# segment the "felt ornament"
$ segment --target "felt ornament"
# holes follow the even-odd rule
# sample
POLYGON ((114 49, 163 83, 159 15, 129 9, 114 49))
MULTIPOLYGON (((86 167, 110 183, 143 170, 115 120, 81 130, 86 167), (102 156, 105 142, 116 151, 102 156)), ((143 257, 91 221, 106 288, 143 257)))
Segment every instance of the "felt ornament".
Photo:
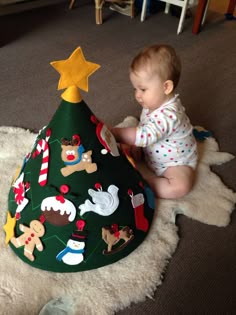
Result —
POLYGON ((30 189, 30 185, 27 181, 27 183, 24 183, 23 178, 24 180, 24 173, 22 172, 21 174, 16 180, 13 184, 13 191, 15 195, 15 201, 17 204, 16 212, 15 214, 16 220, 19 220, 21 216, 21 212, 25 207, 28 203, 30 201, 25 197, 25 193, 30 189))
POLYGON ((91 121, 96 124, 96 133, 98 138, 100 142, 104 147, 101 151, 102 154, 107 154, 108 152, 112 155, 114 156, 118 156, 120 155, 116 141, 114 137, 107 127, 104 123, 98 121, 95 116, 91 116, 91 121))
POLYGON ((43 200, 41 204, 41 208, 43 215, 44 219, 51 223, 52 224, 59 226, 63 226, 70 223, 71 222, 73 222, 76 216, 76 208, 73 203, 69 200, 65 198, 64 194, 68 193, 69 189, 70 188, 66 185, 61 185, 60 190, 61 194, 55 196, 47 197, 43 200))
POLYGON ((114 211, 118 208, 119 204, 119 199, 118 194, 119 188, 114 185, 110 185, 107 190, 106 192, 102 191, 102 187, 98 182, 95 186, 97 189, 97 191, 90 189, 88 190, 88 194, 92 197, 93 203, 88 199, 86 200, 84 204, 80 205, 79 208, 81 210, 80 215, 82 215, 87 212, 91 211, 103 216, 108 216, 114 213, 114 211))
POLYGON ((127 246, 130 241, 134 238, 133 232, 134 231, 127 226, 126 226, 119 230, 117 224, 113 224, 111 227, 107 226, 103 227, 102 230, 102 236, 103 240, 108 244, 107 250, 104 250, 103 253, 105 255, 112 254, 116 253, 121 250, 126 246, 127 246), (120 243, 121 242, 123 243, 114 249, 112 249, 116 244, 120 243))
POLYGON ((64 177, 68 176, 75 172, 76 171, 81 171, 85 170, 88 173, 92 173, 96 171, 97 167, 96 163, 92 163, 92 150, 90 150, 86 152, 84 152, 85 150, 82 144, 80 144, 80 138, 78 135, 74 135, 72 139, 72 141, 67 141, 66 139, 62 139, 62 143, 61 148, 62 150, 61 157, 64 163, 65 167, 61 168, 61 172, 64 177))
POLYGON ((129 188, 128 193, 131 199, 132 205, 134 209, 135 215, 135 221, 137 229, 138 229, 142 230, 146 232, 148 229, 149 225, 148 221, 145 217, 144 212, 144 204, 145 198, 144 200, 144 195, 141 193, 134 195, 132 190, 130 189, 129 188))
POLYGON ((55 258, 59 261, 63 261, 65 264, 70 265, 77 265, 81 263, 84 259, 85 245, 86 232, 84 231, 83 230, 85 225, 85 221, 81 220, 79 220, 76 224, 78 228, 78 230, 73 232, 69 240, 68 240, 66 248, 61 251, 55 258))
POLYGON ((150 201, 154 197, 141 175, 118 146, 114 137, 107 126, 98 119, 81 97, 80 90, 88 91, 88 79, 100 66, 85 59, 82 51, 79 46, 67 59, 50 63, 60 74, 58 89, 65 89, 61 96, 62 100, 48 124, 39 131, 31 151, 27 156, 15 181, 21 190, 21 195, 16 194, 14 185, 10 189, 8 207, 8 221, 4 227, 6 234, 6 241, 18 257, 31 266, 49 271, 60 272, 78 272, 102 267, 117 262, 133 252, 144 240, 148 233, 153 217, 153 209, 150 201), (39 222, 44 230, 43 234, 39 236, 34 245, 38 250, 23 243, 23 230, 32 229, 31 222, 39 222), (16 200, 21 202, 25 197, 28 201, 20 213, 19 219, 15 219, 19 209, 16 200), (136 195, 141 197, 138 203, 136 195), (130 188, 130 195, 126 194, 130 188))
POLYGON ((17 237, 12 237, 10 241, 17 248, 24 246, 24 254, 30 261, 34 261, 35 257, 34 258, 33 252, 35 248, 35 246, 38 251, 43 251, 43 246, 41 241, 40 238, 44 235, 45 231, 45 229, 43 225, 40 221, 36 220, 34 220, 30 222, 30 226, 29 227, 22 224, 18 225, 21 232, 23 232, 23 234, 17 237))
POLYGON ((42 152, 42 161, 40 170, 39 177, 38 181, 41 186, 45 186, 47 182, 48 171, 49 165, 48 167, 49 161, 49 146, 48 141, 50 137, 51 133, 51 131, 49 128, 46 132, 46 138, 44 139, 40 139, 38 143, 35 151, 33 154, 33 158, 34 158, 42 152))
POLYGON ((12 237, 13 238, 14 236, 14 230, 16 223, 16 218, 11 216, 10 212, 8 210, 7 215, 7 221, 3 228, 6 234, 5 243, 8 244, 12 237))

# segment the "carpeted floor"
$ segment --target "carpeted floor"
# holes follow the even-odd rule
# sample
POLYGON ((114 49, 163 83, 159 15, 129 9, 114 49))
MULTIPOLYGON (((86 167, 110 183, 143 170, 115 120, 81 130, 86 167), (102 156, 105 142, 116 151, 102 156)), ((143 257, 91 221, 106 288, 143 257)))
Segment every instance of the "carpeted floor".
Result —
MULTIPOLYGON (((157 42, 164 42, 173 45, 182 58, 183 71, 178 90, 184 105, 194 125, 201 125, 211 131, 219 144, 220 150, 236 155, 235 139, 236 135, 235 121, 236 113, 235 101, 236 97, 235 81, 236 73, 235 63, 236 51, 235 41, 236 35, 236 22, 225 21, 223 14, 210 10, 204 27, 199 35, 195 36, 191 33, 193 18, 186 19, 183 34, 176 36, 178 18, 159 12, 151 15, 145 22, 141 23, 138 14, 134 19, 114 13, 106 6, 103 11, 104 24, 100 26, 95 25, 94 2, 87 0, 81 0, 72 11, 68 11, 68 2, 17 14, 0 17, 0 59, 0 125, 22 127, 37 131, 49 122, 60 101, 60 92, 56 92, 58 76, 48 63, 54 60, 66 59, 77 46, 81 45, 88 60, 101 64, 101 69, 91 78, 89 94, 84 94, 84 98, 96 115, 111 124, 116 124, 129 115, 139 116, 140 109, 134 101, 132 89, 128 77, 128 67, 132 58, 142 47, 157 42)), ((182 215, 177 216, 176 223, 180 240, 174 254, 166 267, 162 284, 156 288, 153 298, 140 302, 140 297, 134 301, 139 303, 116 312, 120 315, 145 314, 233 314, 236 308, 236 294, 234 289, 236 280, 235 266, 236 262, 236 217, 234 211, 226 228, 205 224, 182 215)), ((10 294, 5 284, 1 286, 1 303, 10 311, 16 296, 20 295, 24 279, 18 271, 18 265, 14 261, 15 290, 10 294)), ((236 191, 235 173, 236 169, 236 158, 224 164, 211 167, 222 179, 226 186, 236 191)), ((111 308, 114 303, 106 295, 100 299, 106 301, 111 308)), ((140 285, 146 282, 146 268, 141 275, 140 285)), ((146 259, 136 263, 133 269, 140 265, 147 268, 146 259)), ((56 290, 48 288, 52 296, 58 295, 59 289, 56 285, 56 290)), ((86 291, 78 295, 86 302, 86 291)), ((49 274, 48 279, 54 289, 54 281, 49 274)), ((208 205, 209 214, 216 208, 208 205)), ((95 313, 100 307, 99 303, 94 305, 95 313)), ((88 299, 93 299, 96 294, 96 289, 88 299)), ((1 243, 5 237, 2 230, 1 243)), ((6 208, 0 212, 4 215, 6 208)), ((0 258, 3 254, 2 244, 0 258)), ((26 314, 24 310, 18 315, 26 314)), ((3 269, 7 273, 7 265, 3 269)), ((10 146, 13 140, 9 138, 10 146)), ((29 302, 34 304, 34 298, 29 302)))

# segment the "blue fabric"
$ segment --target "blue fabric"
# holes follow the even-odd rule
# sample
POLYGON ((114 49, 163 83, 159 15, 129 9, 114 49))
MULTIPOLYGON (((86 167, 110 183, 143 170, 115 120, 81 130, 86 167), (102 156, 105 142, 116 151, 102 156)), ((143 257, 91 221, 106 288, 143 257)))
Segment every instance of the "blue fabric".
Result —
POLYGON ((205 140, 206 138, 211 137, 212 137, 212 133, 208 131, 204 130, 200 130, 200 131, 195 128, 193 130, 193 134, 197 141, 201 142, 205 140))
POLYGON ((151 209, 155 209, 155 197, 153 192, 149 186, 145 186, 144 189, 147 199, 148 203, 148 205, 151 209))
POLYGON ((84 249, 78 250, 74 250, 69 247, 67 247, 59 253, 56 257, 57 260, 61 261, 63 258, 67 253, 82 254, 84 253, 84 249))
POLYGON ((234 15, 230 13, 226 13, 225 16, 226 19, 229 20, 236 20, 236 16, 234 16, 234 15))
POLYGON ((83 146, 84 145, 80 145, 78 148, 78 153, 79 157, 76 161, 70 162, 64 162, 65 165, 73 165, 77 164, 81 161, 82 157, 82 154, 85 150, 83 146))

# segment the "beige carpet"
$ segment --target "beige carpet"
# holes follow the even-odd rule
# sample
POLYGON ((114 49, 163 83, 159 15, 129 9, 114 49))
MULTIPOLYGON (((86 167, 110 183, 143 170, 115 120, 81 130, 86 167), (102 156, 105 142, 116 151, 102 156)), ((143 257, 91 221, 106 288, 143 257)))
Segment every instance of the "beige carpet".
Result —
MULTIPOLYGON (((5 243, 5 234, 1 228, 0 249, 0 259, 1 263, 0 274, 0 303, 1 307, 0 314, 9 315, 37 315, 44 305, 51 299, 62 297, 69 301, 71 308, 69 315, 111 314, 128 306, 133 302, 140 302, 153 295, 157 286, 161 285, 165 269, 175 250, 179 241, 178 228, 175 223, 176 215, 182 214, 201 222, 225 228, 230 222, 230 216, 236 201, 236 194, 225 186, 219 178, 210 170, 210 166, 227 162, 233 158, 231 154, 220 152, 216 142, 213 138, 210 138, 199 144, 200 160, 197 172, 197 180, 193 191, 183 199, 175 200, 158 200, 156 204, 156 212, 150 233, 146 239, 137 250, 122 260, 112 265, 95 270, 80 273, 62 274, 52 273, 32 268, 21 261, 5 243)), ((7 202, 9 187, 16 168, 21 165, 23 158, 31 149, 36 135, 21 128, 0 127, 0 178, 1 196, 0 203, 1 207, 0 218, 1 227, 5 224, 7 208, 7 202)), ((130 123, 131 117, 127 119, 125 124, 130 123)))

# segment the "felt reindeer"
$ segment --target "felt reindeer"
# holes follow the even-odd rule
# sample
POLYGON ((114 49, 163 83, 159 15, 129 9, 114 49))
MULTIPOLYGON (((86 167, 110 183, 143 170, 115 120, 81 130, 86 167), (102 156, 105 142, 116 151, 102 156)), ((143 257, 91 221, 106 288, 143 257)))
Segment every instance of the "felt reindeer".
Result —
POLYGON ((72 137, 72 140, 68 140, 63 138, 61 141, 62 144, 61 147, 62 148, 61 157, 66 167, 62 168, 61 167, 61 172, 64 177, 68 176, 77 171, 81 171, 84 170, 88 173, 92 173, 96 171, 97 169, 97 165, 96 163, 92 163, 92 150, 85 152, 84 153, 85 149, 81 143, 80 138, 77 134, 72 137))

